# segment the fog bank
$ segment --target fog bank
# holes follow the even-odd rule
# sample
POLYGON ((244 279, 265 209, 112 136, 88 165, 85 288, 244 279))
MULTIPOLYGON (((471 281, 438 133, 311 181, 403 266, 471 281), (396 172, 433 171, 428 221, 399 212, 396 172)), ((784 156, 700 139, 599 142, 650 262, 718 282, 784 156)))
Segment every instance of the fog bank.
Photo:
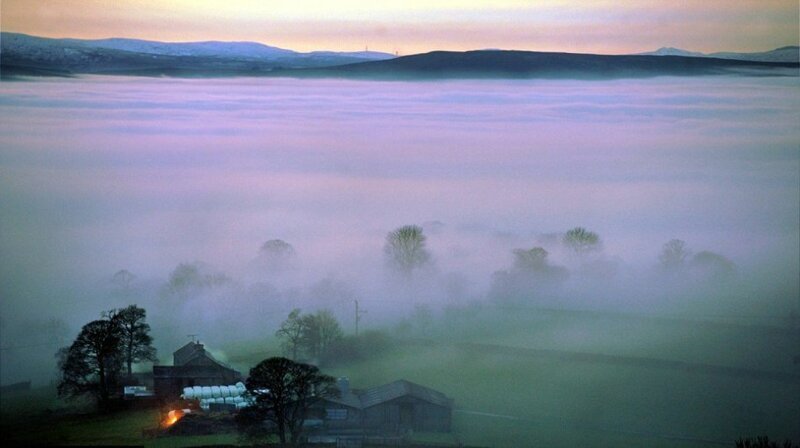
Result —
POLYGON ((381 82, 273 79, 178 80, 91 77, 0 83, 0 304, 3 384, 30 378, 45 382, 55 365, 51 355, 104 310, 132 303, 147 307, 162 360, 191 333, 219 347, 234 339, 268 339, 291 308, 331 308, 349 330, 356 298, 369 310, 366 326, 393 325, 420 303, 436 309, 475 302, 664 314, 722 314, 781 319, 798 308, 800 265, 800 91, 797 79, 720 78, 585 82, 559 81, 381 82), (504 292, 496 298, 498 271, 514 269, 513 249, 546 248, 550 265, 563 267, 569 274, 555 286, 515 298, 504 292), (407 223, 423 227, 432 261, 409 281, 400 281, 386 267, 383 248, 387 232, 407 223), (694 255, 708 250, 733 262, 736 271, 723 277, 697 266, 669 275, 658 267, 663 244, 674 238, 684 240, 694 255), (599 234, 603 247, 586 258, 576 257, 562 245, 563 233, 579 225, 599 234), (258 262, 261 245, 275 238, 291 243, 295 253, 278 267, 258 262), (179 264, 197 267, 196 277, 181 287, 169 287, 179 264), (136 276, 125 288, 112 279, 123 268, 136 276))

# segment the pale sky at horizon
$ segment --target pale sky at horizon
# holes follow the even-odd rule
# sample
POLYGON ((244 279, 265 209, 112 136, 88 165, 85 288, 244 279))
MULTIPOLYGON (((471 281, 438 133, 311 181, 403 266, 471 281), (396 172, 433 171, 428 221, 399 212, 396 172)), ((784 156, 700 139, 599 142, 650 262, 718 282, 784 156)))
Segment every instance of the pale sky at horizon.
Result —
POLYGON ((367 46, 372 50, 409 54, 435 50, 464 50, 486 48, 606 53, 632 53, 670 46, 696 51, 763 51, 786 45, 797 45, 800 38, 800 5, 797 0, 711 0, 701 1, 669 0, 587 1, 545 0, 537 1, 503 0, 426 1, 418 0, 370 2, 359 0, 322 1, 314 0, 272 1, 254 0, 0 0, 0 29, 48 37, 100 38, 123 37, 168 41, 196 41, 201 40, 252 41, 300 51, 321 50, 360 50, 367 46))

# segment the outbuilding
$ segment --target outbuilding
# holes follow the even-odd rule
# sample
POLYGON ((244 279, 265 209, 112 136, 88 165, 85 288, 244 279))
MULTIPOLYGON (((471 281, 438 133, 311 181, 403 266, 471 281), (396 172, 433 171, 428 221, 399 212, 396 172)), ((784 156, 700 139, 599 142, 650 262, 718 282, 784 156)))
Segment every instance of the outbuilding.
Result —
POLYGON ((351 389, 347 378, 340 378, 337 383, 341 395, 335 398, 325 398, 314 405, 312 412, 313 418, 321 420, 324 430, 329 433, 343 433, 355 431, 366 434, 396 434, 406 432, 410 430, 422 432, 447 432, 451 431, 453 400, 439 391, 405 380, 398 380, 387 384, 365 389, 351 389))

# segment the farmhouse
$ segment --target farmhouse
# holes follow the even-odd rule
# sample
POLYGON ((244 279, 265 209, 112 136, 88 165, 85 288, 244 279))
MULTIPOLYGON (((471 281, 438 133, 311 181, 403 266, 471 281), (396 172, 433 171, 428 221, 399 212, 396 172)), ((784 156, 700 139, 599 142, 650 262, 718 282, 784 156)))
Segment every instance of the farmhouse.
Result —
POLYGON ((366 433, 400 433, 410 430, 428 432, 449 432, 451 428, 451 418, 453 401, 440 392, 405 380, 400 380, 364 390, 350 389, 347 378, 340 378, 338 382, 341 397, 324 399, 314 405, 311 415, 320 421, 323 432, 330 433, 360 431, 366 433))
POLYGON ((242 377, 241 373, 214 358, 200 342, 192 341, 173 353, 173 366, 163 366, 159 365, 153 366, 153 378, 155 394, 160 398, 166 399, 177 398, 183 391, 183 387, 204 386, 209 386, 221 384, 233 384, 241 381, 242 377))

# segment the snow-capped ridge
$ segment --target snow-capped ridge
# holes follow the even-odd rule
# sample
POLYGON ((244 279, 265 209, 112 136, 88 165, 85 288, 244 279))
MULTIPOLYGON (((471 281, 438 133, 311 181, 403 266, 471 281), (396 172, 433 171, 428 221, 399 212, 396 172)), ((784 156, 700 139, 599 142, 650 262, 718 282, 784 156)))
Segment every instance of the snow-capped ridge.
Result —
POLYGON ((662 47, 657 50, 643 53, 637 53, 637 55, 662 56, 672 56, 699 57, 742 60, 765 62, 788 62, 793 63, 800 62, 800 47, 796 46, 784 46, 770 51, 745 53, 739 52, 720 52, 708 53, 694 52, 678 48, 670 47, 662 47))

